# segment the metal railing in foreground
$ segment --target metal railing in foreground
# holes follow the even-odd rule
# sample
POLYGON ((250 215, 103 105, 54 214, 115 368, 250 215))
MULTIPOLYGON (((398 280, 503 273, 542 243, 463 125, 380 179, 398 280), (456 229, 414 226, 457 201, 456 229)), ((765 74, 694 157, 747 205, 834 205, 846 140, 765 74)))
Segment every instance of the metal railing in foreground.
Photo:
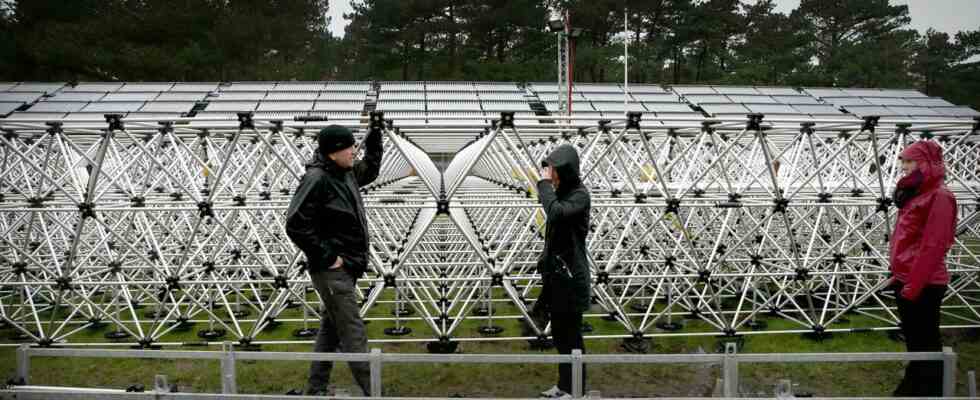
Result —
POLYGON ((568 355, 516 354, 444 354, 384 353, 378 348, 373 348, 370 353, 257 352, 236 351, 230 342, 225 342, 222 351, 185 351, 40 348, 23 345, 17 351, 17 379, 21 385, 10 387, 5 393, 16 393, 18 400, 31 393, 46 393, 52 396, 60 394, 73 395, 73 391, 84 391, 91 398, 119 399, 126 398, 151 398, 116 390, 100 390, 30 386, 31 359, 37 357, 177 359, 216 360, 220 362, 222 394, 157 393, 152 398, 181 399, 246 398, 276 399, 283 396, 225 396, 238 394, 236 367, 237 361, 303 361, 368 362, 370 367, 371 385, 371 397, 382 398, 382 368, 385 364, 426 363, 455 364, 543 364, 571 363, 572 368, 572 395, 576 398, 583 398, 583 366, 601 364, 716 364, 721 366, 724 398, 738 397, 739 365, 755 363, 878 362, 903 361, 943 361, 943 397, 955 395, 957 355, 951 347, 944 347, 942 352, 896 353, 738 353, 735 343, 727 343, 723 354, 583 354, 577 349, 568 355))

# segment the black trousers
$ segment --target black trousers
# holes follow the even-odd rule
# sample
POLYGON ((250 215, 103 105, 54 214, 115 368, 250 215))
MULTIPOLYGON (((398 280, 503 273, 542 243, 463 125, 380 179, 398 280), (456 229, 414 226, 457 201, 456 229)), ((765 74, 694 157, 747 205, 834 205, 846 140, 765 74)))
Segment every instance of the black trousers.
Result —
MULTIPOLYGON (((942 352, 942 345, 939 327, 940 321, 940 306, 946 290, 945 286, 930 286, 924 288, 919 298, 913 302, 900 297, 901 287, 895 288, 895 294, 902 331, 908 352, 942 352)), ((911 361, 907 366, 903 380, 895 390, 894 395, 907 397, 918 396, 938 397, 942 396, 943 361, 911 361)))
MULTIPOLYGON (((352 277, 341 269, 335 270, 315 271, 310 273, 314 287, 323 301, 321 322, 314 346, 314 352, 326 352, 363 353, 367 352, 367 337, 364 324, 359 314, 360 309, 355 292, 357 290, 356 283, 352 277)), ((327 389, 333 364, 331 361, 315 361, 311 363, 306 393, 311 394, 327 389)), ((362 390, 365 396, 370 396, 370 370, 368 362, 349 362, 348 364, 355 380, 362 390)))
MULTIPOLYGON (((551 330, 554 344, 559 354, 571 354, 572 349, 580 349, 584 355, 586 353, 581 331, 582 321, 582 313, 574 312, 551 312, 551 330)), ((572 383, 571 364, 563 363, 559 365, 559 377, 558 388, 567 393, 572 393, 572 383)), ((583 364, 583 391, 585 384, 585 367, 583 364)))

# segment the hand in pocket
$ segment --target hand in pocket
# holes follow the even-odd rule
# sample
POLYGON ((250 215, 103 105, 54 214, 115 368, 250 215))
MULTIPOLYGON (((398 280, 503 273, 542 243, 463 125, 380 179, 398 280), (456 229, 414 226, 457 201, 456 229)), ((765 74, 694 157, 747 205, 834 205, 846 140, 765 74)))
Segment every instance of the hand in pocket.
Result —
POLYGON ((555 270, 557 274, 561 277, 569 280, 573 278, 573 275, 569 267, 560 256, 554 256, 555 260, 555 266, 556 266, 555 270))

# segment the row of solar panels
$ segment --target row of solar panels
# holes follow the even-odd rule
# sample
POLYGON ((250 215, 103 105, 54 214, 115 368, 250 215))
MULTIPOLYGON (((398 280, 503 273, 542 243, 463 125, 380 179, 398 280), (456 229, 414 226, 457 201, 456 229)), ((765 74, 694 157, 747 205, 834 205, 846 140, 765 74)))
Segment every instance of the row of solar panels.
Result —
MULTIPOLYGON (((190 111, 198 102, 174 101, 97 101, 89 102, 83 101, 63 102, 48 101, 36 103, 26 111, 35 112, 89 112, 112 113, 139 112, 167 112, 184 113, 190 111)), ((326 100, 324 101, 212 101, 206 106, 209 111, 358 111, 363 110, 364 100, 356 101, 338 101, 326 100)))
MULTIPOLYGON (((605 93, 623 91, 624 86, 617 83, 610 84, 596 83, 575 83, 573 86, 573 91, 585 94, 590 94, 605 93)), ((658 85, 644 84, 633 84, 628 86, 628 91, 632 93, 669 93, 666 89, 658 85)), ((556 93, 561 91, 556 83, 542 82, 532 82, 527 85, 532 90, 539 93, 556 93)))
POLYGON ((178 116, 191 112, 197 105, 199 110, 208 109, 213 112, 236 111, 273 112, 288 111, 297 112, 362 111, 368 92, 373 87, 371 82, 291 82, 173 83, 82 83, 81 84, 23 83, 0 83, 0 117, 13 113, 7 120, 31 120, 55 117, 72 121, 98 120, 106 113, 139 113, 140 117, 154 114, 163 116, 174 115, 178 116))
MULTIPOLYGON (((383 82, 378 93, 378 109, 393 111, 477 111, 498 112, 503 111, 532 112, 526 97, 536 97, 544 104, 547 111, 555 112, 559 110, 559 87, 553 83, 529 83, 523 88, 513 84, 495 84, 459 82, 445 83, 415 82, 383 82)), ((618 84, 576 84, 572 103, 574 112, 595 113, 597 117, 619 115, 626 111, 654 112, 660 114, 685 114, 689 116, 702 116, 692 109, 675 94, 655 85, 636 85, 629 87, 624 104, 624 92, 618 84)))
POLYGON ((386 116, 397 121, 400 127, 409 128, 435 125, 442 126, 475 127, 488 124, 492 119, 498 119, 501 112, 514 112, 522 120, 529 119, 533 114, 525 96, 525 92, 512 82, 382 82, 378 91, 376 109, 385 112, 386 116))
POLYGON ((957 106, 940 98, 930 97, 915 90, 903 89, 851 89, 829 88, 803 88, 799 90, 791 88, 716 86, 675 86, 670 89, 682 96, 685 100, 714 116, 741 115, 748 113, 761 113, 769 115, 808 115, 814 117, 880 116, 884 118, 974 118, 980 114, 968 107, 957 106))
POLYGON ((484 92, 499 92, 514 91, 518 89, 516 82, 491 82, 469 81, 443 81, 439 82, 425 81, 383 81, 379 83, 380 92, 415 91, 465 91, 474 90, 484 92))
POLYGON ((402 91, 381 91, 378 95, 378 100, 383 101, 393 100, 391 101, 407 100, 416 101, 421 100, 436 101, 524 101, 525 97, 522 93, 515 91, 483 92, 465 91, 428 91, 424 92, 402 91))
MULTIPOLYGON (((283 100, 287 101, 302 100, 364 100, 367 92, 347 91, 219 91, 217 92, 65 92, 44 96, 44 101, 65 102, 76 102, 80 101, 97 102, 130 101, 251 101, 276 100, 283 100)), ((13 101, 17 100, 30 102, 42 98, 39 94, 34 97, 29 93, 7 92, 0 92, 0 98, 9 98, 13 101)))
POLYGON ((231 82, 227 83, 213 82, 188 82, 148 83, 138 82, 128 83, 124 82, 80 83, 73 85, 62 83, 14 82, 0 83, 0 91, 7 92, 43 92, 47 93, 62 92, 201 92, 224 91, 365 91, 371 90, 371 82, 323 81, 325 82, 231 82))
MULTIPOLYGON (((292 111, 297 113, 327 111, 363 111, 367 93, 372 85, 365 82, 294 83, 258 82, 257 83, 207 84, 172 83, 162 84, 85 83, 74 86, 44 85, 26 83, 1 85, 0 104, 7 103, 3 115, 37 102, 27 110, 31 113, 108 113, 153 112, 186 113, 193 109, 197 102, 207 101, 202 111, 217 112, 239 111, 280 112, 292 111)), ((432 98, 444 101, 432 104, 434 109, 451 110, 467 110, 451 100, 465 100, 479 97, 471 91, 478 89, 483 100, 490 101, 486 109, 491 111, 528 110, 525 100, 514 83, 479 82, 430 84, 432 98), (456 92, 467 88, 472 92, 456 92)), ((385 94, 399 101, 391 102, 382 99, 379 109, 408 111, 426 109, 416 102, 420 97, 416 90, 425 90, 425 83, 391 82, 385 94)))
MULTIPOLYGON (((602 112, 645 111, 659 114, 684 114, 689 103, 711 116, 724 117, 754 113, 815 117, 860 117, 874 115, 885 117, 916 118, 972 118, 980 116, 978 112, 967 107, 957 106, 940 98, 929 97, 915 90, 899 89, 863 89, 807 88, 800 90, 784 87, 692 86, 673 86, 667 90, 654 85, 630 85, 626 91, 619 85, 584 85, 578 84, 573 87, 572 98, 573 111, 598 111, 602 112)), ((557 108, 559 92, 556 84, 532 84, 539 96, 549 109, 557 108)))
MULTIPOLYGON (((657 117, 679 116, 684 117, 702 117, 701 113, 694 110, 676 94, 656 85, 638 84, 626 86, 618 84, 573 84, 570 102, 573 113, 578 116, 599 119, 620 116, 626 111, 652 113, 657 117)), ((561 97, 565 95, 556 83, 536 82, 529 84, 529 89, 533 90, 548 110, 558 111, 560 107, 560 100, 570 101, 561 97)))
POLYGON ((524 115, 532 115, 530 107, 525 97, 525 92, 512 82, 423 82, 381 82, 377 96, 376 109, 383 111, 392 118, 399 120, 399 125, 405 127, 423 126, 427 124, 435 124, 443 126, 470 126, 487 124, 489 120, 499 118, 499 113, 512 111, 524 115), (459 118, 454 120, 440 119, 441 118, 459 118))
MULTIPOLYGON (((532 110, 527 98, 533 98, 534 92, 530 85, 523 87, 515 83, 493 82, 382 82, 378 93, 377 109, 385 111, 387 116, 399 121, 400 126, 409 128, 428 125, 469 127, 486 124, 491 120, 499 118, 500 112, 513 111, 521 125, 540 125, 540 119, 548 117, 537 116, 532 110)), ((595 113, 595 120, 601 119, 601 113, 595 113)), ((556 111, 558 107, 551 107, 548 111, 556 111)))
MULTIPOLYGON (((183 114, 200 105, 198 111, 229 112, 290 113, 304 115, 313 112, 360 112, 373 84, 366 82, 243 82, 238 83, 82 83, 74 86, 46 83, 0 83, 0 117, 13 113, 8 119, 30 119, 59 114, 68 119, 99 119, 103 113, 162 113, 183 114)), ((952 104, 942 99, 929 97, 914 90, 811 88, 712 86, 673 86, 668 89, 655 85, 630 85, 626 90, 620 84, 575 84, 572 96, 572 107, 576 114, 621 115, 625 110, 668 115, 702 116, 691 105, 711 116, 727 116, 754 113, 819 117, 843 117, 872 115, 919 118, 972 118, 980 115, 974 110, 952 104)), ((548 111, 555 112, 559 106, 559 87, 553 83, 530 83, 523 87, 511 82, 381 82, 377 97, 377 109, 389 112, 480 112, 497 114, 502 111, 532 112, 526 96, 539 98, 548 111)))

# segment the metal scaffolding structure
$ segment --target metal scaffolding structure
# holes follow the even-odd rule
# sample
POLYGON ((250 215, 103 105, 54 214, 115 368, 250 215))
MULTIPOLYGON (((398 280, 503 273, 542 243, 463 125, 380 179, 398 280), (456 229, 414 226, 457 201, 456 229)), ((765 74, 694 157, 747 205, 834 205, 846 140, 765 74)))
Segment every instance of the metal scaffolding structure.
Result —
MULTIPOLYGON (((494 90, 473 85, 468 89, 486 99, 462 115, 411 104, 410 95, 369 89, 383 111, 260 115, 257 110, 228 115, 167 116, 106 114, 103 121, 20 117, 0 120, 0 319, 18 338, 42 345, 91 343, 73 338, 88 329, 111 325, 104 337, 121 344, 145 347, 172 343, 167 336, 196 324, 199 339, 234 340, 243 345, 263 343, 263 333, 283 323, 308 323, 318 312, 302 255, 284 234, 284 211, 315 147, 315 131, 336 121, 355 129, 359 138, 368 130, 382 130, 385 153, 379 178, 363 190, 372 235, 369 274, 361 281, 362 315, 370 321, 394 322, 390 335, 415 334, 387 341, 432 341, 432 351, 451 351, 460 340, 546 339, 549 326, 539 326, 527 313, 539 287, 534 265, 543 244, 544 217, 536 200, 537 165, 557 145, 569 142, 581 152, 584 183, 592 193, 592 222, 589 244, 595 305, 585 319, 612 321, 618 329, 585 336, 633 340, 670 335, 739 335, 807 332, 819 337, 835 331, 894 330, 898 320, 890 293, 883 291, 888 275, 888 241, 896 211, 889 198, 900 173, 897 156, 911 141, 934 140, 945 149, 948 185, 960 204, 956 242, 946 261, 953 277, 943 305, 944 326, 980 327, 980 121, 961 118, 854 115, 681 113, 658 112, 634 93, 639 112, 620 108, 603 113, 601 94, 591 93, 594 111, 566 116, 487 110, 494 90), (440 172, 425 150, 448 142, 461 143, 452 161, 440 172), (531 335, 500 331, 493 320, 524 319, 531 335), (304 319, 281 316, 299 307, 304 319), (462 328, 468 323, 479 325, 479 335, 462 328), (861 325, 835 325, 859 317, 861 325), (392 308, 391 318, 375 312, 392 308), (706 328, 688 328, 692 319, 706 328)), ((455 86, 420 85, 429 105, 450 102, 455 86)), ((702 110, 719 105, 703 101, 702 110)))

